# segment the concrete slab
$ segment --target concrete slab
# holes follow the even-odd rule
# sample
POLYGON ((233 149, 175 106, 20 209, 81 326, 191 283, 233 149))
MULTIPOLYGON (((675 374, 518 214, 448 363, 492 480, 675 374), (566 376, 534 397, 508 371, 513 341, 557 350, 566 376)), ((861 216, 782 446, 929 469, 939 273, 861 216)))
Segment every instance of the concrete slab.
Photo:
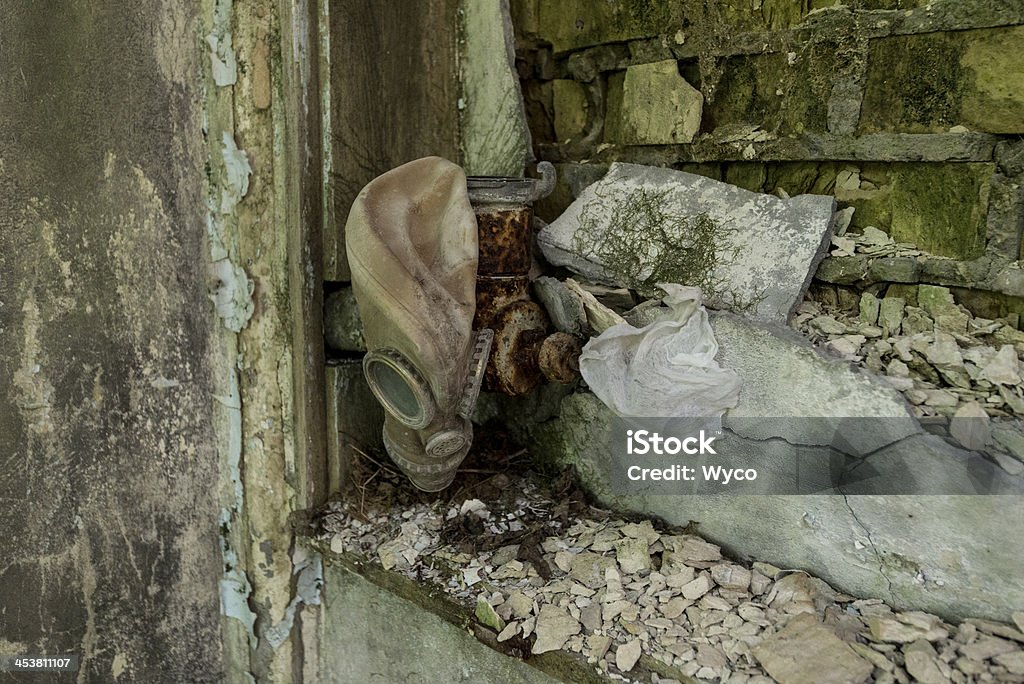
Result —
POLYGON ((733 310, 760 320, 785 322, 802 297, 831 238, 835 202, 833 197, 806 195, 785 199, 749 191, 697 175, 661 168, 615 163, 604 178, 583 191, 579 198, 556 220, 539 232, 538 243, 550 263, 567 267, 596 282, 652 291, 655 282, 674 282, 702 287, 710 308, 733 310))

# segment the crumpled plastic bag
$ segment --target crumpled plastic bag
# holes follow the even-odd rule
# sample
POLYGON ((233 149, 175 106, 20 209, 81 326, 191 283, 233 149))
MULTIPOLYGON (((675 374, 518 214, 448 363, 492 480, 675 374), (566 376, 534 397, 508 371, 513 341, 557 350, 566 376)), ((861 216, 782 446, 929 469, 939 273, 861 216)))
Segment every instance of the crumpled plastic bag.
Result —
POLYGON ((704 306, 700 288, 660 282, 659 287, 667 293, 663 300, 669 309, 662 318, 640 329, 624 323, 609 328, 586 344, 579 361, 581 374, 593 392, 611 409, 620 416, 639 417, 719 417, 728 409, 736 406, 742 381, 734 371, 721 368, 714 358, 719 349, 704 306))

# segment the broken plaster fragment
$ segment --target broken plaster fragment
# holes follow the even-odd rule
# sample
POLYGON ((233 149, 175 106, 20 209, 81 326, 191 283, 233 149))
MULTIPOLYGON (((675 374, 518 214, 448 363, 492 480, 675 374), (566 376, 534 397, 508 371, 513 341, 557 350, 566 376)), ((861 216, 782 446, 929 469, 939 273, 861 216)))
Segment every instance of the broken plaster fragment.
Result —
POLYGON ((496 632, 502 633, 506 627, 505 621, 500 617, 484 595, 480 595, 477 600, 475 615, 482 624, 492 629, 496 632))
POLYGON ((587 322, 592 330, 598 334, 617 325, 625 323, 625 319, 608 307, 598 301, 594 295, 586 290, 576 281, 570 278, 565 281, 565 285, 571 293, 576 295, 580 300, 586 315, 587 322))
POLYGON ((253 172, 247 156, 245 152, 237 147, 234 138, 230 132, 224 131, 222 137, 222 154, 226 176, 226 182, 222 188, 220 210, 221 214, 231 214, 236 206, 247 193, 249 185, 249 177, 253 172))
POLYGON ((251 317, 254 311, 254 304, 252 298, 254 286, 243 269, 229 259, 225 258, 214 262, 214 270, 219 282, 217 287, 211 296, 218 316, 223 320, 226 327, 233 332, 239 332, 244 327, 251 317))
POLYGON ((532 653, 538 654, 561 649, 571 636, 578 634, 581 629, 581 624, 564 609, 546 603, 541 609, 536 621, 535 631, 537 638, 532 648, 532 653))
POLYGON ((206 41, 210 48, 211 68, 214 81, 217 86, 222 87, 235 84, 237 79, 237 66, 235 53, 231 43, 232 39, 230 32, 226 32, 219 36, 213 32, 206 37, 206 41))
POLYGON ((556 220, 541 230, 537 240, 547 260, 555 265, 568 267, 591 281, 627 287, 649 294, 658 282, 678 282, 703 288, 710 306, 743 313, 759 320, 785 322, 802 298, 831 239, 835 201, 831 196, 803 195, 786 200, 750 191, 693 174, 633 164, 613 163, 606 177, 585 189, 578 199, 556 220))

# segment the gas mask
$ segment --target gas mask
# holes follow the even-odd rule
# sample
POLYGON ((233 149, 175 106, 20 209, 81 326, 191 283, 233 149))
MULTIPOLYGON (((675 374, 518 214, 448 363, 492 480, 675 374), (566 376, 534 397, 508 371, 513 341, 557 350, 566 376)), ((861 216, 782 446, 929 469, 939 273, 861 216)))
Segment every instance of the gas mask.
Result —
MULTIPOLYGON (((467 179, 461 168, 441 158, 429 157, 405 164, 372 180, 355 199, 345 229, 347 252, 367 350, 362 367, 371 390, 386 412, 382 440, 391 458, 419 489, 436 492, 448 486, 470 447, 474 431, 470 421, 482 384, 507 394, 524 393, 540 382, 543 369, 538 362, 546 339, 565 334, 545 335, 549 324, 543 310, 528 297, 531 233, 529 203, 553 184, 553 168, 544 179, 467 179), (510 243, 490 244, 497 225, 510 243), (490 364, 492 343, 501 367, 490 364), (470 189, 479 196, 475 213, 470 189), (508 198, 501 193, 506 186, 512 190, 508 198)), ((544 374, 564 380, 571 361, 559 360, 560 373, 544 374)), ((551 357, 551 342, 543 350, 551 357)))

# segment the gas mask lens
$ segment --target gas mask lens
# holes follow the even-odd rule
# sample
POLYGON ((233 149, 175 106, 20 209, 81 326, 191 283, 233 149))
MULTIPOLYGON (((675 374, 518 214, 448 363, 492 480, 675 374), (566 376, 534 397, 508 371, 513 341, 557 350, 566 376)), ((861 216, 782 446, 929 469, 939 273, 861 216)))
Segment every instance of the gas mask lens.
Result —
POLYGON ((407 427, 418 430, 426 427, 434 417, 435 405, 428 385, 413 365, 400 353, 393 349, 378 349, 368 353, 364 358, 363 366, 366 379, 372 392, 385 409, 407 427))

